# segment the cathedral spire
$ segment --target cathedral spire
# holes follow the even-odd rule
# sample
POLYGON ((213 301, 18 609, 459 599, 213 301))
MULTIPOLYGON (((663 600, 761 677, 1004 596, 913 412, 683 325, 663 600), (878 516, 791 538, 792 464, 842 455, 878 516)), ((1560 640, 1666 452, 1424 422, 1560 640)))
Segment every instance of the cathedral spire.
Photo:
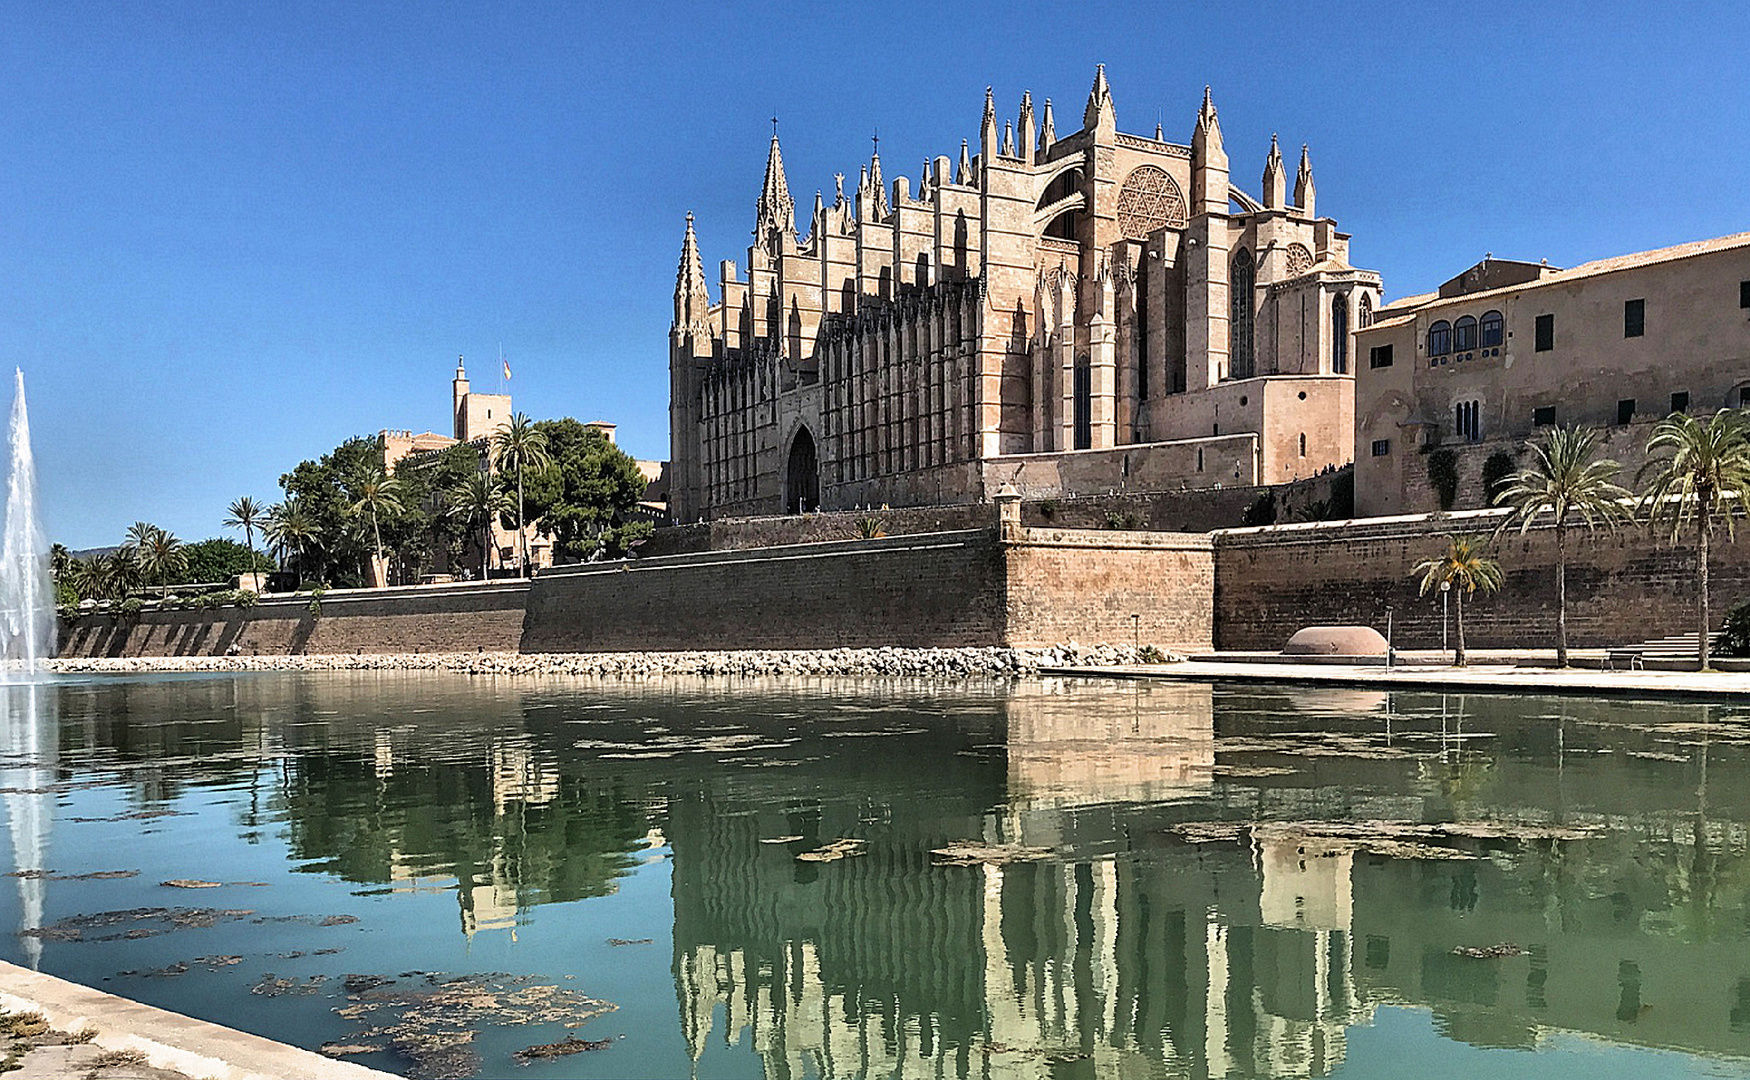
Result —
POLYGON ((765 242, 773 233, 793 235, 795 230, 794 203, 789 191, 781 156, 775 121, 762 190, 756 205, 756 238, 765 242))
POLYGON ((955 183, 962 186, 971 185, 973 182, 971 160, 970 162, 968 141, 964 138, 961 144, 959 161, 955 178, 955 183))
POLYGON ((1001 150, 1001 154, 1006 157, 1014 157, 1016 153, 1014 138, 1013 123, 1005 120, 1004 133, 1001 150))
POLYGON ((927 201, 931 196, 932 162, 926 158, 923 163, 916 198, 920 201, 927 201))
MULTIPOLYGON (((690 210, 686 216, 686 229, 678 268, 674 300, 675 304, 675 327, 684 327, 704 320, 709 306, 708 293, 700 254, 693 226, 693 215, 690 210)), ((458 366, 459 378, 461 367, 459 359, 458 366)))
POLYGON ((1019 129, 1019 155, 1030 164, 1034 162, 1037 148, 1035 116, 1030 91, 1025 91, 1021 102, 1018 123, 1019 129))
POLYGON ((1039 147, 1041 153, 1047 153, 1056 140, 1051 99, 1047 98, 1044 103, 1043 114, 1043 124, 1039 147))
POLYGON ((1277 136, 1273 134, 1266 167, 1262 177, 1263 201, 1267 209, 1283 209, 1286 205, 1286 175, 1279 147, 1277 136))
POLYGON ((1212 100, 1211 86, 1206 85, 1202 105, 1199 111, 1194 138, 1201 138, 1206 144, 1211 145, 1218 151, 1222 149, 1222 139, 1217 112, 1212 100))
POLYGON ((879 140, 878 131, 872 137, 873 148, 869 171, 869 178, 874 218, 878 220, 888 217, 888 205, 886 189, 881 169, 881 164, 878 151, 879 140))
POLYGON ((1308 146, 1303 143, 1294 192, 1294 203, 1309 217, 1315 217, 1315 187, 1308 146))
POLYGON ((1084 129, 1091 130, 1101 127, 1112 130, 1115 125, 1114 109, 1109 87, 1105 76, 1103 64, 1098 64, 1096 76, 1084 114, 1084 129))
POLYGON ((987 165, 997 152, 997 130, 993 88, 987 86, 980 132, 982 162, 987 165))

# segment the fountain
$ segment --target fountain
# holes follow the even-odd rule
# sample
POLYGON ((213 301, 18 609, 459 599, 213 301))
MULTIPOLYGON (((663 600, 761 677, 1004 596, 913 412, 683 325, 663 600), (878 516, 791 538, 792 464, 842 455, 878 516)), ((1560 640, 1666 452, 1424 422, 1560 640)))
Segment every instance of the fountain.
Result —
POLYGON ((48 549, 37 512, 35 475, 22 371, 18 369, 9 432, 9 467, 3 539, 0 543, 0 658, 6 679, 32 681, 43 673, 43 662, 51 655, 54 627, 49 575, 48 549))

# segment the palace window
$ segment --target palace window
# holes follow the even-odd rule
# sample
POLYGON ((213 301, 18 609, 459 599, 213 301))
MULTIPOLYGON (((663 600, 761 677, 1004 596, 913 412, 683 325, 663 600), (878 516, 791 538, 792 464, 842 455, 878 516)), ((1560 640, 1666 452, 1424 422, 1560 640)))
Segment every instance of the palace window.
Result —
POLYGON ((1375 457, 1387 456, 1390 452, 1390 439, 1380 439, 1372 441, 1371 448, 1371 454, 1375 457))
POLYGON ((1636 408, 1636 399, 1622 399, 1618 401, 1617 412, 1617 425, 1626 425, 1632 422, 1636 408))
POLYGON ((1534 351, 1540 352, 1553 350, 1554 324, 1554 314, 1543 314, 1536 317, 1534 328, 1534 351))
POLYGON ((1307 451, 1307 444, 1306 435, 1304 432, 1299 434, 1299 457, 1305 458, 1307 451))
POLYGON ((1480 420, 1480 402, 1474 400, 1458 403, 1455 409, 1455 433, 1460 437, 1471 442, 1481 441, 1480 420))
POLYGON ((1233 259, 1231 279, 1231 333, 1232 337, 1229 376, 1234 379, 1251 378, 1254 372, 1254 356, 1253 341, 1255 268, 1252 256, 1247 249, 1241 248, 1233 259))
POLYGON ((1685 413, 1689 410, 1690 398, 1689 392, 1673 392, 1670 398, 1670 413, 1685 413))
POLYGON ((1370 347, 1369 366, 1373 369, 1391 367, 1393 363, 1393 347, 1390 343, 1370 347))
POLYGON ((1740 294, 1739 305, 1741 309, 1750 309, 1750 280, 1740 281, 1740 294))
POLYGON ((1641 337, 1644 333, 1645 299, 1632 299, 1624 302, 1624 338, 1641 337))
POLYGON ((1347 297, 1342 294, 1335 294, 1332 299, 1332 328, 1333 338, 1332 371, 1336 374, 1347 374, 1349 334, 1347 297))
POLYGON ((1489 311, 1484 314, 1480 321, 1480 329, 1481 335, 1480 346, 1486 349, 1500 346, 1503 342, 1504 332, 1504 319, 1502 313, 1498 311, 1489 311))
POLYGON ((1458 319, 1453 325, 1453 348, 1455 352, 1463 352, 1474 350, 1477 346, 1477 321, 1474 317, 1467 315, 1458 319))
POLYGON ((1451 325, 1444 320, 1436 322, 1429 327, 1427 338, 1427 350, 1430 357, 1442 357, 1448 355, 1452 350, 1452 336, 1451 325))
POLYGON ((1556 422, 1556 406, 1543 406, 1534 408, 1533 419, 1533 424, 1538 427, 1553 426, 1556 422))

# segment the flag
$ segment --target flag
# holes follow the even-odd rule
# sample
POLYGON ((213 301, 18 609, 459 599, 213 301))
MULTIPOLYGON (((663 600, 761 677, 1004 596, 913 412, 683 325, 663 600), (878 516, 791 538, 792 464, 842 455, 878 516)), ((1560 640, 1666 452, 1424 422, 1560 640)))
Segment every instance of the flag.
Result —
POLYGON ((508 381, 512 378, 512 373, 507 361, 500 360, 503 368, 503 378, 508 381))

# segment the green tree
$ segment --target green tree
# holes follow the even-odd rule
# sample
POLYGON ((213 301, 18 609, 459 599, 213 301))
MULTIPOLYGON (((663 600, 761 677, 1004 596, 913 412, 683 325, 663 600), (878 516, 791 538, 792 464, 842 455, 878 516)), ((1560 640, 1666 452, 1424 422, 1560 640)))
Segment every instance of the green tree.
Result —
POLYGON ((1750 489, 1750 419, 1740 410, 1722 409, 1706 420, 1675 412, 1657 424, 1645 447, 1649 457, 1636 479, 1644 484, 1641 503, 1651 526, 1669 525, 1672 542, 1677 544, 1686 528, 1693 524, 1697 539, 1698 663, 1703 670, 1708 669, 1712 628, 1710 608, 1709 557, 1715 518, 1722 519, 1729 538, 1734 535, 1734 516, 1745 512, 1743 497, 1750 489))
POLYGON ((290 499, 269 509, 263 533, 284 559, 288 552, 294 557, 299 583, 302 584, 310 564, 307 553, 318 541, 319 533, 316 521, 296 499, 290 499))
POLYGON ((252 497, 244 496, 233 501, 228 508, 228 515, 222 523, 229 528, 242 529, 246 535, 246 545, 253 555, 253 535, 255 530, 263 524, 265 517, 265 511, 252 497))
POLYGON ((357 519, 349 510, 356 497, 351 492, 351 484, 359 477, 382 471, 383 455, 380 439, 373 436, 351 438, 315 461, 304 461, 279 479, 288 503, 295 503, 312 534, 299 547, 299 577, 326 584, 351 585, 360 584, 360 571, 371 550, 369 533, 356 529, 357 519))
POLYGON ((167 597, 169 580, 181 574, 187 568, 187 556, 181 541, 163 528, 138 521, 129 531, 129 543, 139 567, 148 580, 155 579, 160 584, 162 597, 167 597))
POLYGON ((525 513, 524 498, 525 474, 547 469, 549 461, 546 436, 524 413, 518 413, 492 438, 492 452, 497 469, 516 476, 516 527, 521 556, 522 576, 529 575, 529 563, 526 527, 529 520, 525 513))
POLYGON ((489 576, 488 558, 493 545, 491 541, 491 525, 494 517, 506 510, 509 505, 507 494, 490 475, 477 471, 451 487, 448 498, 448 515, 461 523, 468 531, 478 530, 481 563, 480 580, 487 580, 489 576))
POLYGON ((144 577, 140 561, 134 549, 125 545, 113 552, 103 560, 101 578, 101 594, 119 601, 127 599, 130 592, 142 584, 144 577))
POLYGON ((248 573, 269 571, 273 569, 272 560, 251 548, 227 538, 211 538, 184 546, 187 564, 177 583, 195 583, 226 582, 230 579, 248 573))
POLYGON ((348 505, 348 512, 355 517, 369 516, 375 563, 386 571, 379 519, 382 513, 401 513, 403 509, 401 498, 403 485, 396 479, 388 476, 379 468, 354 478, 351 493, 353 499, 348 505))
POLYGON ((588 558, 599 549, 610 556, 623 553, 629 543, 650 530, 647 522, 633 520, 632 515, 648 485, 634 460, 609 441, 605 435, 570 418, 536 423, 545 440, 550 463, 529 479, 527 497, 529 513, 555 541, 557 553, 573 558, 588 558))
POLYGON ((1453 663, 1456 667, 1466 664, 1463 614, 1465 597, 1478 591, 1493 592, 1500 588, 1503 578, 1499 563, 1486 555, 1484 541, 1478 537, 1466 534, 1451 534, 1446 537, 1446 547, 1437 557, 1421 562, 1411 570, 1411 576, 1421 575, 1420 594, 1426 595, 1444 583, 1448 584, 1456 602, 1456 646, 1453 663))
POLYGON ((1578 515, 1589 531, 1600 525, 1610 530, 1630 518, 1622 502, 1631 494, 1613 481, 1621 466, 1613 460, 1597 458, 1600 434, 1593 428, 1563 427, 1550 430, 1542 440, 1527 444, 1532 456, 1528 466, 1508 475, 1493 501, 1512 510, 1496 531, 1496 537, 1517 523, 1521 536, 1528 531, 1534 520, 1544 513, 1552 514, 1557 544, 1557 667, 1567 667, 1566 572, 1568 523, 1571 515, 1578 515))

